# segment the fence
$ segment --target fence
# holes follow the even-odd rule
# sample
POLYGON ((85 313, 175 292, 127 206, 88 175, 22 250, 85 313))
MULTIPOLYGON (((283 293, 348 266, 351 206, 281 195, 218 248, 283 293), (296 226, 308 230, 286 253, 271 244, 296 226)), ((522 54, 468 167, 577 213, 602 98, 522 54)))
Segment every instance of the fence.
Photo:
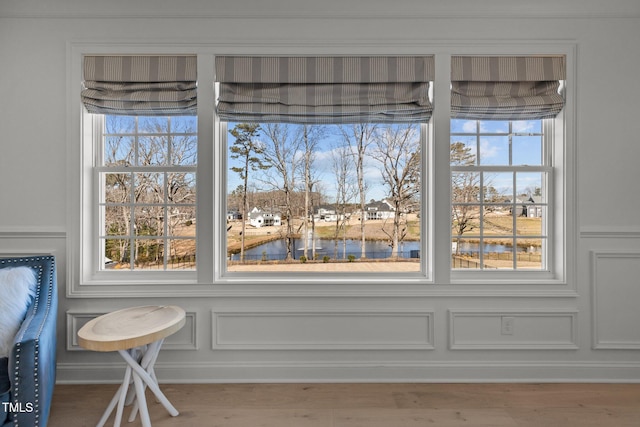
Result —
MULTIPOLYGON (((188 270, 196 268, 196 258, 194 254, 188 255, 170 257, 167 261, 166 268, 168 270, 188 270)), ((134 262, 134 270, 164 270, 165 268, 162 259, 158 261, 140 261, 134 262)), ((105 268, 110 269, 115 269, 128 270, 132 266, 127 262, 120 263, 116 262, 111 262, 105 265, 105 268)))

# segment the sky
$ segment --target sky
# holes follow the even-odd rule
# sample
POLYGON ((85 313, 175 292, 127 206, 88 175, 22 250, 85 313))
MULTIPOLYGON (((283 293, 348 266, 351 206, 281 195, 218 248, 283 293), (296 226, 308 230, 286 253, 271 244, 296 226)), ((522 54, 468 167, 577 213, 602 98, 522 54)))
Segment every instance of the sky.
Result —
MULTIPOLYGON (((509 130, 509 121, 481 121, 456 119, 451 121, 451 142, 463 142, 475 156, 479 152, 479 166, 521 166, 526 165, 539 167, 542 163, 542 124, 541 120, 519 121, 513 121, 509 130), (511 134, 511 162, 510 158, 510 132, 511 134)), ((542 173, 537 172, 517 173, 516 190, 516 195, 526 193, 533 189, 542 187, 542 173)), ((513 193, 513 175, 509 173, 492 174, 491 184, 500 192, 506 194, 513 193)))
MULTIPOLYGON (((509 132, 511 132, 513 146, 511 163, 515 165, 523 165, 540 166, 542 159, 542 130, 541 121, 513 121, 510 130, 508 121, 451 120, 451 142, 464 142, 474 155, 480 152, 480 164, 486 166, 506 166, 510 164, 509 155, 509 132)), ((335 196, 335 179, 332 170, 331 152, 337 144, 341 144, 341 137, 330 131, 328 136, 320 143, 316 153, 314 166, 323 191, 332 200, 335 196)), ((383 184, 379 163, 369 158, 365 165, 365 179, 368 187, 367 200, 382 200, 388 193, 383 184)), ((537 187, 541 187, 542 177, 541 173, 519 173, 517 177, 516 194, 525 193, 537 187)), ((492 174, 491 184, 500 192, 511 194, 513 189, 513 174, 492 174)), ((229 192, 238 187, 242 182, 236 172, 227 173, 229 192)), ((228 158, 229 168, 237 163, 232 159, 228 158)), ((229 135, 229 144, 233 144, 233 137, 229 135)), ((233 129, 233 124, 229 124, 229 129, 233 129)))
MULTIPOLYGON (((541 121, 515 121, 511 123, 511 130, 508 121, 481 121, 456 119, 451 121, 451 142, 463 142, 475 156, 479 153, 479 165, 484 166, 505 166, 510 164, 540 166, 542 161, 542 130, 541 121), (510 163, 510 132, 512 146, 510 163)), ((332 151, 343 142, 334 125, 329 127, 325 137, 318 145, 314 163, 315 176, 319 183, 320 190, 332 201, 335 197, 335 178, 332 169, 332 151)), ((365 162, 365 180, 367 188, 367 200, 381 200, 389 193, 383 183, 379 163, 368 157, 365 162)), ((542 173, 518 173, 516 185, 516 194, 521 194, 542 186, 542 173)), ((491 183, 500 193, 513 194, 513 175, 505 173, 492 174, 491 183)), ((127 133, 132 132, 135 126, 132 118, 111 116, 106 126, 110 131, 127 133)), ((171 124, 172 132, 185 132, 196 128, 195 117, 173 117, 171 124)), ((227 188, 229 193, 241 184, 240 176, 235 172, 229 170, 227 174, 227 188)), ((147 126, 166 131, 166 118, 155 120, 149 118, 147 126)), ((227 157, 228 167, 237 166, 237 161, 227 157)), ((233 136, 229 135, 228 142, 229 146, 234 142, 233 136)), ((261 183, 256 179, 251 180, 259 187, 261 183)), ((234 124, 230 123, 228 128, 232 129, 234 124)), ((121 142, 123 150, 126 145, 121 142)))
MULTIPOLYGON (((314 156, 314 173, 321 191, 327 196, 329 202, 334 202, 336 190, 335 187, 335 175, 332 169, 333 153, 337 146, 342 143, 342 138, 337 132, 334 126, 328 124, 328 130, 325 138, 320 141, 314 156)), ((372 159, 368 158, 365 161, 364 175, 367 188, 367 201, 372 200, 382 200, 388 193, 383 184, 379 163, 372 159)), ((229 193, 243 183, 237 172, 229 171, 227 174, 227 188, 229 193)), ((227 156, 228 168, 239 165, 238 160, 234 160, 227 156)), ((231 146, 234 140, 234 136, 228 135, 228 145, 231 146)), ((235 124, 229 123, 228 129, 232 129, 235 124)), ((254 183, 260 187, 259 181, 255 178, 254 183)), ((252 173, 249 175, 251 183, 252 173)), ((298 178, 297 182, 302 182, 298 178)), ((354 176, 354 186, 355 184, 355 175, 354 176)), ((355 168, 352 172, 355 174, 355 168)))

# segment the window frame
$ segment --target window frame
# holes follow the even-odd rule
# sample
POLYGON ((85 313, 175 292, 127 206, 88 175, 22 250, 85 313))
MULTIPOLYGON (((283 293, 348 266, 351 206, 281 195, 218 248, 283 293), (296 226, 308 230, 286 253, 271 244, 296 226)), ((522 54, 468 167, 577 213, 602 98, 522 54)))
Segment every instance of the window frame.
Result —
POLYGON ((226 153, 220 152, 221 124, 215 114, 214 105, 204 101, 215 99, 213 69, 215 54, 255 55, 256 47, 208 44, 174 46, 168 49, 162 42, 152 44, 72 42, 68 44, 67 102, 68 108, 68 194, 67 297, 147 297, 151 295, 160 297, 235 296, 391 296, 512 296, 516 295, 564 297, 576 295, 576 214, 575 83, 575 44, 557 41, 496 45, 474 41, 445 45, 422 42, 412 44, 387 42, 367 47, 351 45, 347 42, 312 48, 301 42, 297 45, 270 46, 268 54, 303 55, 318 53, 364 55, 435 54, 436 76, 450 76, 450 56, 471 54, 502 55, 507 54, 524 55, 542 52, 567 56, 566 104, 564 109, 552 123, 552 134, 564 143, 555 145, 553 153, 549 153, 557 170, 554 180, 554 223, 552 232, 558 242, 549 258, 550 272, 525 271, 489 273, 478 276, 477 272, 451 271, 450 227, 440 227, 450 223, 451 205, 450 190, 438 183, 449 182, 450 169, 439 166, 443 160, 449 165, 450 79, 437 77, 432 86, 434 93, 434 116, 425 126, 429 142, 423 151, 423 180, 422 211, 432 213, 424 216, 422 228, 428 236, 421 244, 427 254, 421 275, 405 277, 365 274, 349 277, 330 275, 318 279, 291 273, 266 277, 259 273, 237 277, 226 274, 226 257, 213 256, 224 252, 226 183, 226 153), (116 278, 92 270, 98 257, 86 230, 96 230, 94 210, 96 195, 92 191, 92 166, 95 160, 94 146, 84 143, 94 138, 93 118, 80 105, 81 62, 83 54, 194 54, 198 56, 198 192, 198 260, 211 258, 212 262, 199 262, 196 275, 185 272, 150 272, 132 276, 126 272, 116 278), (434 251, 445 243, 448 250, 434 251))
MULTIPOLYGON (((94 119, 95 133, 94 138, 96 156, 93 179, 94 191, 98 198, 97 211, 97 227, 94 233, 98 235, 98 259, 96 263, 97 273, 107 270, 100 262, 106 258, 105 245, 99 243, 118 238, 104 233, 106 213, 102 210, 110 206, 127 206, 131 211, 131 217, 135 217, 135 208, 147 206, 161 207, 165 213, 172 207, 197 206, 197 199, 192 203, 173 204, 168 202, 166 191, 162 202, 148 203, 137 203, 131 200, 116 204, 106 201, 106 187, 101 175, 110 173, 127 174, 132 174, 131 186, 132 194, 136 186, 134 182, 136 174, 158 173, 164 175, 163 182, 163 188, 167 186, 166 178, 173 173, 184 173, 196 176, 196 191, 197 189, 197 156, 195 165, 178 165, 168 164, 164 165, 142 166, 138 164, 140 145, 138 141, 146 136, 166 135, 168 137, 189 135, 188 133, 180 132, 174 132, 171 128, 172 117, 168 119, 169 130, 168 134, 160 133, 149 133, 141 132, 139 128, 139 121, 141 116, 126 116, 136 118, 135 131, 122 133, 108 133, 106 127, 106 115, 97 115, 94 119), (134 142, 134 160, 136 164, 129 166, 106 166, 104 157, 106 137, 115 135, 126 135, 132 137, 134 142)), ((171 237, 168 228, 168 221, 164 221, 162 234, 155 237, 137 237, 134 231, 134 221, 131 221, 130 228, 125 235, 120 236, 120 240, 129 240, 132 247, 135 240, 163 240, 167 248, 166 241, 193 240, 178 236, 171 237)), ((133 268, 135 261, 132 256, 130 260, 130 269, 119 270, 116 274, 122 274, 126 271, 135 272, 137 277, 139 272, 156 272, 160 274, 170 272, 194 272, 198 267, 181 270, 166 269, 168 261, 169 252, 165 249, 163 256, 163 266, 154 271, 133 268)), ((171 158, 171 144, 167 145, 168 160, 171 158)), ((197 129, 195 136, 197 140, 197 129)), ((186 276, 182 274, 178 276, 186 276)))
MULTIPOLYGON (((549 212, 548 234, 555 240, 548 244, 547 271, 487 271, 453 269, 451 263, 451 214, 452 204, 450 180, 450 168, 438 168, 433 172, 435 181, 448 183, 447 188, 441 185, 434 189, 434 245, 441 247, 447 246, 447 251, 433 252, 435 284, 445 286, 454 284, 456 289, 477 289, 479 285, 484 290, 501 295, 515 295, 518 289, 527 294, 526 285, 534 285, 546 294, 563 294, 563 291, 551 292, 547 286, 572 284, 570 295, 575 295, 575 282, 569 282, 568 273, 575 277, 575 200, 575 162, 573 107, 575 94, 571 91, 575 81, 574 47, 557 53, 566 56, 567 78, 561 85, 565 98, 565 107, 555 118, 543 121, 545 138, 550 138, 547 152, 543 153, 554 170, 553 178, 549 184, 549 204, 553 206, 553 212, 549 212), (445 231, 443 226, 445 216, 449 225, 445 231)), ((435 152, 432 160, 438 164, 450 164, 451 118, 450 79, 437 79, 434 85, 436 106, 446 106, 434 109, 433 121, 436 125, 435 152)), ((460 48, 453 54, 449 49, 436 55, 436 76, 451 76, 451 57, 455 55, 491 56, 496 55, 509 55, 522 56, 527 55, 526 48, 521 52, 501 47, 478 49, 473 46, 466 50, 460 48)), ((551 54, 553 49, 540 49, 551 54)))
MULTIPOLYGON (((547 195, 547 216, 543 231, 547 237, 546 254, 542 255, 546 262, 546 268, 539 270, 485 270, 480 273, 476 270, 466 271, 462 269, 451 269, 452 283, 464 283, 509 282, 522 284, 547 282, 548 283, 561 282, 565 280, 566 238, 567 204, 565 183, 567 178, 563 175, 565 150, 564 132, 559 132, 558 128, 562 129, 565 125, 562 111, 556 118, 543 120, 543 153, 545 165, 537 168, 535 172, 544 171, 549 175, 546 183, 547 195), (480 277, 476 277, 479 273, 480 277)), ((527 171, 527 167, 519 167, 520 171, 527 171)))
MULTIPOLYGON (((543 239, 547 241, 542 246, 541 269, 525 269, 509 268, 494 270, 481 268, 473 269, 455 268, 451 266, 452 273, 455 277, 457 272, 462 272, 461 276, 465 275, 470 270, 480 274, 485 275, 489 272, 505 275, 509 273, 522 273, 526 272, 545 276, 554 271, 553 258, 553 252, 558 240, 553 233, 554 215, 554 193, 555 189, 554 182, 555 170, 550 153, 554 152, 554 147, 557 142, 553 134, 553 123, 556 119, 541 119, 541 154, 540 165, 498 165, 482 164, 482 160, 473 165, 465 166, 450 166, 451 176, 456 172, 465 172, 485 174, 490 173, 541 173, 546 177, 540 182, 545 199, 541 204, 546 212, 542 218, 541 235, 530 237, 543 239)), ((510 139, 514 136, 520 136, 512 131, 513 121, 502 120, 509 123, 509 131, 505 133, 498 133, 482 132, 478 127, 475 133, 451 132, 451 135, 468 135, 477 138, 477 148, 479 148, 482 136, 506 136, 510 139)), ((516 217, 512 214, 513 226, 513 236, 508 236, 509 239, 516 239, 516 217)), ((470 205, 477 206, 482 210, 486 206, 484 200, 470 205)), ((484 226, 481 219, 479 240, 484 240, 483 230, 484 226)), ((509 147, 509 157, 511 162, 513 154, 513 145, 510 140, 509 147)), ((513 209, 517 204, 515 200, 503 206, 509 206, 513 209)), ((517 188, 514 177, 513 188, 513 193, 516 197, 517 188)), ((476 126, 480 126, 481 120, 467 120, 476 122, 476 126)), ((513 256, 513 266, 517 265, 517 257, 513 256)), ((458 202, 454 202, 452 197, 452 211, 454 205, 462 205, 458 202)), ((482 250, 478 262, 482 262, 482 250)), ((452 242, 455 237, 452 230, 452 242)), ((481 210, 480 219, 484 217, 481 210)), ((482 188, 486 184, 481 184, 482 188)), ((490 207, 493 203, 488 203, 490 207)))
MULTIPOLYGON (((84 165, 89 172, 86 180, 87 186, 91 189, 90 204, 86 203, 83 212, 87 225, 83 233, 84 251, 82 260, 85 273, 84 279, 90 283, 116 284, 121 283, 143 284, 152 285, 159 282, 165 281, 185 283, 194 283, 197 279, 197 270, 166 270, 158 271, 130 270, 110 271, 102 267, 104 256, 104 249, 100 243, 104 238, 104 225, 101 210, 101 206, 105 205, 103 195, 105 190, 99 174, 110 171, 108 167, 102 166, 103 153, 101 149, 103 145, 104 115, 92 115, 83 111, 83 124, 90 130, 92 144, 83 144, 86 146, 91 145, 90 149, 91 165, 84 165), (92 236, 87 236, 88 232, 92 236)), ((199 203, 196 195, 196 210, 199 203)))
MULTIPOLYGON (((396 281, 416 283, 430 281, 429 257, 421 257, 419 261, 420 265, 420 271, 402 273, 392 272, 352 273, 340 272, 319 274, 315 272, 281 272, 267 273, 267 279, 264 272, 228 272, 226 258, 220 265, 217 276, 218 280, 232 282, 246 280, 265 282, 280 282, 289 283, 304 280, 309 283, 322 283, 333 282, 338 280, 352 283, 359 282, 389 282, 396 281)), ((217 119, 219 143, 214 145, 219 148, 217 157, 221 160, 219 169, 221 177, 219 191, 223 213, 217 228, 222 231, 221 235, 226 235, 226 213, 228 209, 226 204, 227 194, 227 179, 229 167, 227 163, 227 151, 229 146, 227 122, 221 121, 217 119)), ((427 153, 431 151, 432 139, 431 120, 427 123, 419 123, 420 137, 420 144, 425 148, 421 150, 421 172, 420 176, 422 192, 420 199, 421 212, 427 212, 429 191, 427 153)), ((426 215, 420 215, 420 228, 421 238, 419 245, 421 253, 430 253, 429 245, 430 233, 428 227, 428 219, 426 215)), ((218 253, 227 253, 227 238, 218 247, 218 253)))

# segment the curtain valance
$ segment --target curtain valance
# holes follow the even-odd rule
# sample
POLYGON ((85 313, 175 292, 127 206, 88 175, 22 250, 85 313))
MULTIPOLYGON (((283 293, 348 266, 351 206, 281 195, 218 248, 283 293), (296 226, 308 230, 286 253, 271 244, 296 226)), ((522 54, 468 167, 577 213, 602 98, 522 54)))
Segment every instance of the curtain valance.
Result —
POLYGON ((81 94, 83 103, 89 112, 93 113, 123 115, 145 115, 149 116, 170 115, 195 115, 197 102, 196 91, 197 69, 197 60, 195 56, 84 56, 84 87, 81 94))
POLYGON ((451 67, 452 90, 451 97, 451 110, 453 118, 492 120, 529 120, 555 117, 564 107, 564 97, 559 93, 560 81, 566 79, 565 58, 558 56, 525 56, 485 57, 453 56, 451 67))
POLYGON ((216 58, 216 79, 220 84, 217 112, 221 119, 231 121, 308 123, 352 123, 369 122, 390 123, 427 121, 431 115, 432 108, 428 95, 429 82, 434 78, 434 57, 268 57, 222 56, 216 58))

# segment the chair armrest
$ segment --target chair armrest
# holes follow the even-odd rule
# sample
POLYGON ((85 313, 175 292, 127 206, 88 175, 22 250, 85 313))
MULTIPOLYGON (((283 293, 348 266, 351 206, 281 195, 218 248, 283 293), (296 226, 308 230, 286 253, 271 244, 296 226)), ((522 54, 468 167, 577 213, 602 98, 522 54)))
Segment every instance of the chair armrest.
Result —
POLYGON ((58 300, 54 256, 45 256, 22 259, 32 261, 20 264, 35 268, 38 284, 37 293, 15 338, 14 343, 9 359, 9 376, 11 384, 11 401, 17 405, 18 411, 12 411, 13 425, 24 426, 45 427, 48 420, 56 377, 56 324, 58 300))

